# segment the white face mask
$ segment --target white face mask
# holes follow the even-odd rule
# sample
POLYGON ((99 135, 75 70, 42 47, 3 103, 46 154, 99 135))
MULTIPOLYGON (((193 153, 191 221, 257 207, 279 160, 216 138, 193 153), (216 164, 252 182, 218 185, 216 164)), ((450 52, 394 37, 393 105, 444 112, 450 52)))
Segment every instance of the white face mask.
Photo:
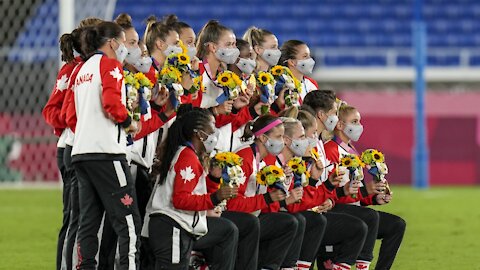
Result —
POLYGON ((196 48, 196 47, 188 47, 187 49, 187 53, 191 60, 192 59, 196 56, 197 51, 196 48))
POLYGON ((317 141, 318 143, 317 136, 314 137, 316 138, 307 138, 307 139, 309 143, 310 148, 313 148, 317 146, 317 141))
POLYGON ((309 147, 310 149, 310 144, 309 140, 305 138, 306 139, 292 139, 292 142, 289 147, 292 152, 293 152, 295 156, 300 157, 306 156, 305 155, 305 154, 309 147))
POLYGON ((275 140, 267 137, 268 139, 266 143, 265 142, 265 146, 270 154, 275 155, 275 156, 281 153, 285 145, 283 140, 275 140))
POLYGON ((346 136, 351 140, 356 142, 357 141, 358 141, 363 132, 363 125, 359 124, 346 124, 346 125, 343 131, 346 136))
POLYGON ((125 45, 124 44, 119 42, 115 39, 115 40, 119 45, 119 47, 115 50, 116 58, 119 62, 123 63, 128 53, 128 51, 125 45))
POLYGON ((138 71, 144 73, 148 73, 150 70, 152 63, 152 59, 149 57, 142 57, 134 64, 133 65, 138 71))
POLYGON ((128 53, 125 59, 126 62, 133 65, 141 58, 142 51, 141 50, 139 47, 137 47, 133 48, 127 49, 128 53))
POLYGON ((243 73, 248 75, 252 74, 256 66, 256 61, 252 59, 240 58, 239 59, 238 63, 236 63, 236 65, 243 73))
POLYGON ((271 66, 277 65, 279 60, 281 56, 281 51, 278 49, 265 49, 261 57, 271 66))
POLYGON ((339 120, 338 116, 336 115, 329 115, 325 122, 321 121, 323 122, 325 126, 328 131, 333 131, 339 120))
POLYGON ((182 51, 183 51, 181 47, 174 45, 168 45, 167 49, 163 51, 164 55, 168 57, 171 54, 175 54, 182 53, 182 51))
POLYGON ((315 62, 312 57, 307 59, 297 61, 297 63, 296 67, 299 71, 305 75, 309 75, 313 73, 313 69, 315 64, 315 62))
MULTIPOLYGON (((206 139, 202 140, 202 142, 205 148, 206 153, 210 153, 214 150, 216 145, 217 145, 219 134, 218 130, 215 130, 215 132, 209 135, 208 135, 206 139)), ((206 133, 202 131, 199 131, 202 133, 206 135, 206 133)))
POLYGON ((240 52, 238 48, 219 48, 216 52, 215 54, 218 60, 224 63, 229 64, 234 64, 240 54, 240 52))

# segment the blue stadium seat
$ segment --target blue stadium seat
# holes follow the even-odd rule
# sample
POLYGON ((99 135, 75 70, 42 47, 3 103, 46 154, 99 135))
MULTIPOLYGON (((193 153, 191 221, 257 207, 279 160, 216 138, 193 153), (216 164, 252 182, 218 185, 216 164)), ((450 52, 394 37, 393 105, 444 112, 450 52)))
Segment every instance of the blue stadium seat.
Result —
MULTIPOLYGON (((188 4, 182 4, 175 0, 163 0, 159 2, 148 0, 118 0, 114 16, 125 11, 132 16, 139 35, 142 36, 145 26, 144 19, 153 14, 159 17, 173 13, 190 24, 197 32, 210 19, 217 19, 234 30, 238 37, 242 36, 245 30, 252 25, 268 29, 276 34, 280 42, 290 39, 302 39, 313 48, 398 48, 410 48, 412 44, 411 27, 413 0, 398 1, 394 0, 345 0, 340 3, 336 0, 315 0, 293 1, 284 0, 268 1, 247 0, 239 2, 235 0, 216 1, 208 0, 194 1, 188 4)), ((435 48, 475 48, 480 46, 480 27, 477 26, 480 15, 480 2, 476 0, 426 0, 423 12, 428 26, 428 46, 435 48)), ((15 46, 19 48, 29 48, 35 46, 58 48, 58 28, 55 23, 58 17, 58 0, 44 0, 25 25, 25 30, 18 35, 15 46), (45 25, 55 25, 50 30, 45 25)), ((356 66, 387 65, 383 56, 371 57, 347 56, 341 57, 327 57, 325 63, 330 66, 356 66)), ((459 63, 458 57, 446 57, 430 56, 428 64, 438 66, 451 66, 459 63)), ((411 57, 398 56, 397 65, 408 66, 412 64, 411 57)), ((11 53, 10 59, 23 60, 21 54, 11 53)), ((46 53, 41 57, 35 59, 41 61, 49 59, 50 54, 46 53)), ((471 64, 478 64, 479 59, 471 57, 471 64)))

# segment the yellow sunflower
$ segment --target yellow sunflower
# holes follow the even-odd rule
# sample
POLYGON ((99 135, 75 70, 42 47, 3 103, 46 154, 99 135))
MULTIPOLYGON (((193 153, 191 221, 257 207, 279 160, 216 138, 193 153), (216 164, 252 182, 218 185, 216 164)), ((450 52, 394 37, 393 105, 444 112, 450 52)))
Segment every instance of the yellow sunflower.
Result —
POLYGON ((175 75, 179 82, 181 82, 182 75, 180 71, 176 68, 175 67, 171 67, 171 70, 174 75, 175 73, 175 75))
POLYGON ((215 159, 218 161, 227 161, 227 157, 226 153, 218 153, 217 155, 216 153, 215 159))
POLYGON ((287 165, 291 168, 294 173, 301 174, 305 173, 306 169, 305 162, 301 159, 303 158, 295 157, 289 161, 287 165))
POLYGON ((259 80, 260 84, 265 85, 270 84, 271 80, 269 75, 268 77, 268 73, 264 72, 259 72, 258 78, 258 82, 259 80))
POLYGON ((232 78, 236 85, 237 86, 238 86, 242 85, 242 81, 237 74, 233 73, 232 74, 232 78))
POLYGON ((258 184, 262 185, 266 185, 266 176, 261 172, 263 171, 261 171, 257 173, 256 180, 258 184))
POLYGON ((372 153, 372 158, 374 162, 384 162, 384 157, 383 153, 379 152, 381 151, 373 150, 372 153))
POLYGON ((284 71, 284 67, 279 65, 277 65, 273 67, 272 66, 271 71, 272 75, 276 76, 280 76, 284 71))
POLYGON ((225 86, 227 86, 233 82, 233 81, 229 73, 225 72, 223 73, 222 73, 218 76, 217 81, 220 85, 225 86))
POLYGON ((149 79, 145 76, 146 75, 140 72, 137 72, 134 77, 139 81, 140 85, 148 88, 152 88, 153 86, 153 85, 149 79))
POLYGON ((190 58, 187 54, 183 53, 179 53, 178 56, 178 60, 179 64, 184 65, 188 65, 190 62, 190 58))
POLYGON ((165 75, 169 73, 170 71, 170 67, 164 67, 161 71, 160 75, 161 73, 161 75, 165 75))
POLYGON ((347 156, 347 157, 342 158, 341 162, 342 166, 346 167, 350 167, 351 166, 353 161, 352 160, 351 158, 347 156))
POLYGON ((274 165, 271 165, 266 168, 269 168, 270 172, 276 177, 283 177, 284 175, 283 169, 274 165))

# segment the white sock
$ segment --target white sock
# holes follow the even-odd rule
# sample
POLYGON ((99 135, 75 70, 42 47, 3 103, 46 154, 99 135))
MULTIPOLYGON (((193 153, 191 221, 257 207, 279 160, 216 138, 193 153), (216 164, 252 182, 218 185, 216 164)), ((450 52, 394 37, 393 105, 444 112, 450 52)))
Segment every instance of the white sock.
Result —
POLYGON ((351 268, 351 266, 345 263, 336 263, 335 265, 334 263, 333 270, 350 270, 351 268))
POLYGON ((301 261, 297 261, 297 269, 300 270, 309 270, 311 266, 311 262, 301 261))
POLYGON ((361 270, 369 270, 369 265, 370 267, 371 262, 368 261, 358 260, 356 262, 356 269, 361 270))

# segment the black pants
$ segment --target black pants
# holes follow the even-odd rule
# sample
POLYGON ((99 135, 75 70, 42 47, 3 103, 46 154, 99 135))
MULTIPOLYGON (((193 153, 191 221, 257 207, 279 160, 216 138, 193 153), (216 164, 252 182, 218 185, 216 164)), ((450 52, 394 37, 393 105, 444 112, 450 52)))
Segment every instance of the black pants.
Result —
POLYGON ((235 266, 235 270, 253 270, 257 269, 258 259, 258 255, 260 231, 260 222, 258 218, 252 214, 239 212, 231 212, 227 211, 222 213, 222 217, 227 219, 231 221, 236 225, 238 229, 239 235, 235 266))
POLYGON ((66 245, 64 246, 65 266, 67 270, 76 269, 78 258, 77 253, 75 249, 77 232, 78 232, 79 210, 78 180, 76 176, 74 168, 71 162, 71 156, 72 146, 66 145, 63 158, 65 166, 67 176, 70 180, 70 215, 67 233, 66 245))
POLYGON ((65 148, 61 147, 57 147, 57 165, 61 175, 63 184, 63 196, 62 200, 63 206, 62 214, 63 212, 62 224, 61 228, 59 232, 57 246, 57 255, 56 264, 57 270, 61 269, 62 261, 65 263, 65 259, 64 246, 66 245, 67 233, 69 223, 70 215, 70 179, 67 174, 64 162, 64 154, 65 148))
POLYGON ((327 225, 323 239, 319 249, 317 264, 318 269, 325 269, 324 264, 328 259, 332 263, 346 263, 350 265, 354 265, 362 249, 368 232, 368 227, 365 222, 358 218, 347 214, 331 212, 323 213, 327 220, 327 225))
MULTIPOLYGON (((327 220, 325 216, 311 211, 306 211, 295 214, 305 219, 304 233, 302 237, 303 239, 299 255, 298 260, 304 262, 312 263, 316 257, 326 229, 327 225, 327 220)), ((292 267, 296 265, 294 265, 290 264, 285 267, 292 267)))
POLYGON ((379 211, 378 210, 379 218, 379 226, 377 238, 382 240, 380 251, 375 269, 378 270, 386 270, 390 269, 393 263, 404 236, 405 231, 406 227, 406 222, 401 218, 395 215, 379 211))
POLYGON ((298 220, 293 215, 286 213, 267 213, 265 214, 260 214, 259 218, 260 222, 260 239, 258 263, 258 268, 271 269, 279 269, 282 265, 291 246, 298 228, 298 220))
POLYGON ((114 270, 116 261, 118 237, 108 216, 105 217, 103 224, 100 235, 100 245, 98 253, 98 266, 97 270, 114 270))
POLYGON ((210 269, 215 270, 233 270, 235 265, 235 261, 237 250, 239 231, 236 225, 230 220, 220 217, 207 217, 208 233, 193 243, 193 250, 199 251, 203 253, 210 269))
POLYGON ((291 268, 295 267, 300 255, 304 238, 306 223, 306 217, 299 213, 294 213, 293 216, 297 219, 298 225, 293 239, 290 247, 281 266, 284 268, 291 268))
POLYGON ((136 268, 138 264, 139 231, 140 233, 138 206, 137 206, 135 190, 129 169, 126 160, 118 161, 97 160, 93 161, 80 161, 73 164, 78 178, 80 215, 78 235, 79 249, 79 269, 96 269, 95 255, 97 254, 98 246, 97 234, 99 229, 104 212, 109 219, 115 232, 118 236, 119 251, 120 257, 120 270, 132 269, 128 267, 136 268))
POLYGON ((150 246, 155 257, 155 270, 187 270, 189 266, 189 262, 194 241, 194 236, 181 227, 179 224, 169 217, 165 215, 160 214, 158 215, 151 215, 149 223, 149 240, 150 246))
POLYGON ((141 166, 132 161, 130 168, 131 173, 134 180, 137 195, 138 199, 137 199, 139 210, 141 221, 141 225, 143 225, 144 217, 145 217, 146 207, 153 189, 153 181, 151 181, 149 175, 148 168, 141 166))
POLYGON ((140 269, 143 270, 154 270, 155 268, 155 257, 153 253, 153 251, 150 245, 149 238, 143 237, 141 237, 141 248, 140 253, 141 251, 140 258, 140 269))
MULTIPOLYGON (((132 162, 130 169, 137 196, 137 200, 140 216, 140 227, 142 227, 146 210, 146 206, 152 191, 153 187, 152 183, 149 178, 148 169, 132 162)), ((115 270, 114 266, 116 262, 117 250, 117 236, 108 218, 104 223, 99 253, 99 263, 98 270, 115 270)), ((140 257, 140 264, 143 265, 142 261, 147 260, 143 255, 152 252, 145 249, 149 246, 147 245, 140 245, 139 255, 140 257)))
POLYGON ((331 211, 335 213, 342 213, 350 215, 358 218, 364 222, 367 226, 368 230, 362 250, 357 258, 358 260, 371 261, 373 260, 373 251, 375 243, 377 236, 379 225, 379 214, 374 210, 370 208, 366 207, 362 207, 354 205, 340 204, 336 204, 331 211))

